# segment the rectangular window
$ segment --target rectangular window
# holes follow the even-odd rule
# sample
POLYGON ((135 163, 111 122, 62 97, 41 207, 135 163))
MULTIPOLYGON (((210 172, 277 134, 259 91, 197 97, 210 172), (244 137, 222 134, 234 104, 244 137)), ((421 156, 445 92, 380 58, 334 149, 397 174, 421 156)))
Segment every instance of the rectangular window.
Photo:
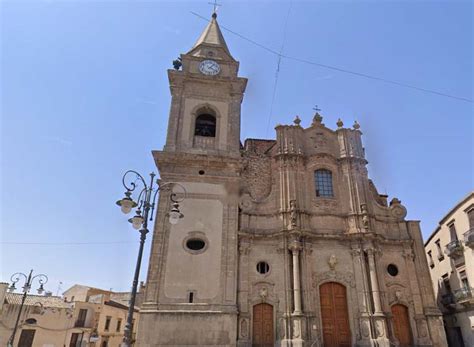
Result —
POLYGON ((117 321, 116 332, 120 332, 121 328, 122 319, 119 318, 117 321))
POLYGON ((111 318, 112 317, 108 316, 106 318, 104 330, 108 331, 110 328, 111 318))
POLYGON ((440 245, 440 241, 439 239, 435 241, 435 242, 437 249, 437 255, 439 261, 440 259, 440 261, 444 259, 444 255, 440 245))
POLYGON ((72 333, 70 342, 69 347, 79 347, 80 345, 80 333, 72 333))
POLYGON ((315 171, 314 175, 316 191, 316 196, 319 197, 332 197, 334 196, 332 180, 332 175, 331 171, 324 169, 319 170, 315 171))
POLYGON ((449 280, 448 274, 444 274, 442 277, 443 283, 446 293, 450 293, 452 292, 449 280))
POLYGON ((432 256, 432 251, 428 251, 427 253, 429 258, 429 265, 432 269, 434 266, 434 262, 432 256))
POLYGON ((194 292, 189 292, 188 302, 191 303, 193 303, 194 299, 194 292))
POLYGON ((466 273, 465 271, 461 271, 459 274, 461 281, 461 288, 469 288, 469 284, 466 273))
POLYGON ((455 226, 454 222, 448 226, 450 233, 451 241, 455 241, 458 240, 458 239, 455 226))
POLYGON ((76 319, 75 327, 85 327, 85 325, 87 314, 87 309, 80 309, 77 320, 76 319))
POLYGON ((473 208, 467 212, 469 223, 469 228, 472 229, 474 228, 474 208, 473 208))

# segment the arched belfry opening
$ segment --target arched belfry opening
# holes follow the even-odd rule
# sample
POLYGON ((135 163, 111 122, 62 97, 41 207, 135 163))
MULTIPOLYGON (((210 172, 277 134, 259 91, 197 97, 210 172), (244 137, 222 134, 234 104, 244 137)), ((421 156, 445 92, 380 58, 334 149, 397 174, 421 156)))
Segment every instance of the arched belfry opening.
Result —
POLYGON ((197 115, 195 123, 194 136, 212 137, 216 137, 216 125, 217 123, 215 113, 211 110, 207 108, 197 111, 197 115))

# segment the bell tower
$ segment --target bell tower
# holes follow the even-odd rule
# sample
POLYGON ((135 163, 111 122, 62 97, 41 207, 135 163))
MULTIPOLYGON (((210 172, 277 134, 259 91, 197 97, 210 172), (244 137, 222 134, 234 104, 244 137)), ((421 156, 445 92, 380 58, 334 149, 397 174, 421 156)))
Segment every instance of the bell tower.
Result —
POLYGON ((169 70, 168 75, 172 97, 165 151, 216 154, 230 156, 238 156, 240 148, 240 114, 242 98, 246 87, 247 79, 238 77, 239 64, 231 55, 218 24, 215 12, 209 23, 191 50, 185 54, 181 54, 182 70, 169 70))
POLYGON ((240 112, 247 79, 238 77, 239 64, 231 55, 218 24, 215 13, 209 23, 191 50, 181 56, 182 68, 167 71, 172 95, 166 144, 163 150, 152 152, 162 183, 178 182, 173 191, 160 191, 151 249, 145 296, 141 309, 137 346, 232 346, 237 339, 238 314, 237 301, 238 247, 238 202, 234 195, 239 186, 241 169, 240 140, 240 112), (184 216, 176 225, 169 224, 167 214, 170 209, 170 196, 173 192, 181 199, 180 210, 184 216))

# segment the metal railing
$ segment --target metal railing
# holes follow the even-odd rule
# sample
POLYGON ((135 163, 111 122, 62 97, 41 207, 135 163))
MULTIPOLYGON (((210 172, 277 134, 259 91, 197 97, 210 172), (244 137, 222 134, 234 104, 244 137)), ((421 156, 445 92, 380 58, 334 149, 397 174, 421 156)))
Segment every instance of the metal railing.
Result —
POLYGON ((465 232, 463 236, 464 236, 464 243, 468 246, 472 248, 474 248, 474 228, 472 228, 465 232))
POLYGON ((462 242, 459 240, 454 240, 452 241, 446 245, 446 248, 445 253, 450 257, 455 257, 459 256, 463 254, 463 249, 462 242))
POLYGON ((469 287, 465 287, 457 290, 455 290, 454 294, 456 301, 457 302, 461 303, 474 298, 474 288, 469 287))

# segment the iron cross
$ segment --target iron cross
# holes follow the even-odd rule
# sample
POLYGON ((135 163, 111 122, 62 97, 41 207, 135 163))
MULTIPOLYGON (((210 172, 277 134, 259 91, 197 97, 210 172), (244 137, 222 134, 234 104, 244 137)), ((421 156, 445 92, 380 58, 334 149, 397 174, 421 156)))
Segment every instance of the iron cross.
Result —
POLYGON ((217 0, 214 0, 214 2, 208 2, 208 4, 213 5, 213 13, 216 13, 219 6, 223 6, 221 4, 217 3, 217 0))
POLYGON ((322 110, 317 106, 319 105, 315 105, 315 107, 313 107, 313 110, 316 112, 318 112, 322 110))

